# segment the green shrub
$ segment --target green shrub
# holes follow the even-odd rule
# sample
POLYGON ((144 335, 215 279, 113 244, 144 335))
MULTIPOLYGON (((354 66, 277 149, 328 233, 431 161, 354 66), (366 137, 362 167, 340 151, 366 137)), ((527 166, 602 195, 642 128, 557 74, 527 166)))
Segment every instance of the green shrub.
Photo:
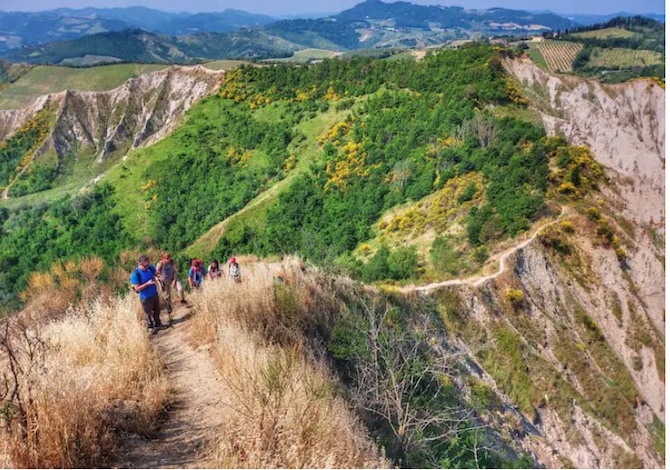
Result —
POLYGON ((388 265, 390 279, 399 280, 411 278, 415 275, 415 270, 417 266, 418 258, 416 247, 412 246, 392 251, 389 256, 387 261, 388 265))
POLYGON ((449 239, 443 236, 438 236, 433 243, 429 255, 434 267, 439 271, 453 275, 460 273, 460 254, 454 250, 449 239))

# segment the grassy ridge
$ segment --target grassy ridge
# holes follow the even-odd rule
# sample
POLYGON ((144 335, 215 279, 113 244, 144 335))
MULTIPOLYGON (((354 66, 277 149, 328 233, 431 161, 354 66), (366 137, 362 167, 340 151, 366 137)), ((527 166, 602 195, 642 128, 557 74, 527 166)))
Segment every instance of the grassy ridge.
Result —
POLYGON ((581 38, 592 38, 603 39, 615 37, 621 37, 626 38, 635 36, 635 33, 631 31, 617 27, 611 27, 598 30, 581 32, 582 33, 575 33, 574 36, 581 38))
POLYGON ((37 97, 66 90, 93 91, 106 91, 116 88, 130 78, 134 78, 146 73, 164 69, 168 65, 150 64, 117 64, 90 68, 75 68, 52 66, 37 66, 10 85, 0 93, 0 109, 16 109, 25 107, 31 104, 37 97))
POLYGON ((170 391, 163 362, 147 337, 145 326, 138 321, 138 303, 135 297, 114 298, 113 285, 126 285, 128 271, 111 269, 99 258, 87 258, 80 261, 54 264, 48 272, 31 274, 30 289, 26 294, 28 308, 21 314, 9 318, 1 333, 4 374, 2 384, 16 391, 16 395, 3 394, 3 409, 10 412, 2 414, 4 450, 12 460, 7 468, 92 468, 109 466, 115 455, 119 438, 124 433, 139 433, 146 436, 155 430, 170 398, 170 391), (17 374, 9 374, 5 361, 11 362, 17 374))

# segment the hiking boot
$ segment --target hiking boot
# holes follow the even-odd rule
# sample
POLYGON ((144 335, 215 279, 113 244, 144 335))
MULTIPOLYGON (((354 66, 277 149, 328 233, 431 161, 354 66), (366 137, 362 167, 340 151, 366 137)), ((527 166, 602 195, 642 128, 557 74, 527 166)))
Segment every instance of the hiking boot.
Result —
POLYGON ((179 301, 181 302, 179 303, 183 304, 187 304, 187 301, 183 299, 179 301))

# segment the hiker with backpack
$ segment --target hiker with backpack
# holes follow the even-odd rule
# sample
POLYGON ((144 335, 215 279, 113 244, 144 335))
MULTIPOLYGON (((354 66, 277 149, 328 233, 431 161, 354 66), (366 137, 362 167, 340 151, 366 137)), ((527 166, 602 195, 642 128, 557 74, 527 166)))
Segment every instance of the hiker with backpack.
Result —
POLYGON ((238 263, 235 257, 231 257, 228 263, 228 275, 236 282, 241 282, 241 271, 238 263))
POLYGON ((156 273, 156 268, 151 264, 148 256, 143 254, 139 256, 136 267, 131 275, 130 282, 134 290, 138 292, 148 329, 152 330, 152 334, 156 334, 161 327, 160 312, 160 303, 158 295, 158 291, 155 279, 156 273))
POLYGON ((202 261, 196 258, 192 260, 190 270, 189 268, 188 277, 190 288, 193 290, 200 288, 205 275, 202 261))
POLYGON ((221 278, 223 273, 218 262, 215 258, 210 264, 208 268, 208 278, 209 280, 213 280, 219 278, 221 278))
MULTIPOLYGON (((176 265, 169 252, 166 251, 161 254, 161 259, 156 266, 156 273, 157 273, 169 317, 173 311, 171 294, 172 292, 172 288, 175 288, 180 297, 180 301, 183 305, 186 303, 182 286, 178 279, 176 265)), ((171 317, 170 318, 170 325, 171 323, 171 317)))

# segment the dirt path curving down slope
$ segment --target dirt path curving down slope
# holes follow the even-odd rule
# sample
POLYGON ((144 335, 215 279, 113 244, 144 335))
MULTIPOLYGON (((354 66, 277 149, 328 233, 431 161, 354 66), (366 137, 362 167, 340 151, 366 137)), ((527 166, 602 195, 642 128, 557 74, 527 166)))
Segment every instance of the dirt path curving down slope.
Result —
POLYGON ((203 468, 209 466, 203 447, 208 436, 224 422, 225 410, 225 396, 219 372, 211 361, 209 353, 205 348, 194 349, 188 342, 190 332, 188 319, 192 316, 189 308, 180 306, 175 309, 173 328, 162 330, 152 339, 153 343, 165 361, 170 382, 174 388, 175 402, 159 432, 149 439, 134 436, 123 443, 119 453, 121 457, 115 466, 119 468, 203 468))
POLYGON ((531 236, 499 254, 495 256, 499 261, 499 267, 496 273, 484 276, 478 276, 462 279, 453 279, 420 286, 416 286, 412 285, 401 288, 400 292, 411 292, 413 291, 426 292, 442 287, 461 285, 469 285, 473 287, 478 287, 490 280, 497 278, 505 271, 507 259, 513 254, 520 250, 532 242, 538 235, 541 231, 550 226, 555 224, 564 219, 571 213, 570 209, 565 206, 561 206, 561 215, 556 219, 547 222, 541 225, 535 230, 531 236))

